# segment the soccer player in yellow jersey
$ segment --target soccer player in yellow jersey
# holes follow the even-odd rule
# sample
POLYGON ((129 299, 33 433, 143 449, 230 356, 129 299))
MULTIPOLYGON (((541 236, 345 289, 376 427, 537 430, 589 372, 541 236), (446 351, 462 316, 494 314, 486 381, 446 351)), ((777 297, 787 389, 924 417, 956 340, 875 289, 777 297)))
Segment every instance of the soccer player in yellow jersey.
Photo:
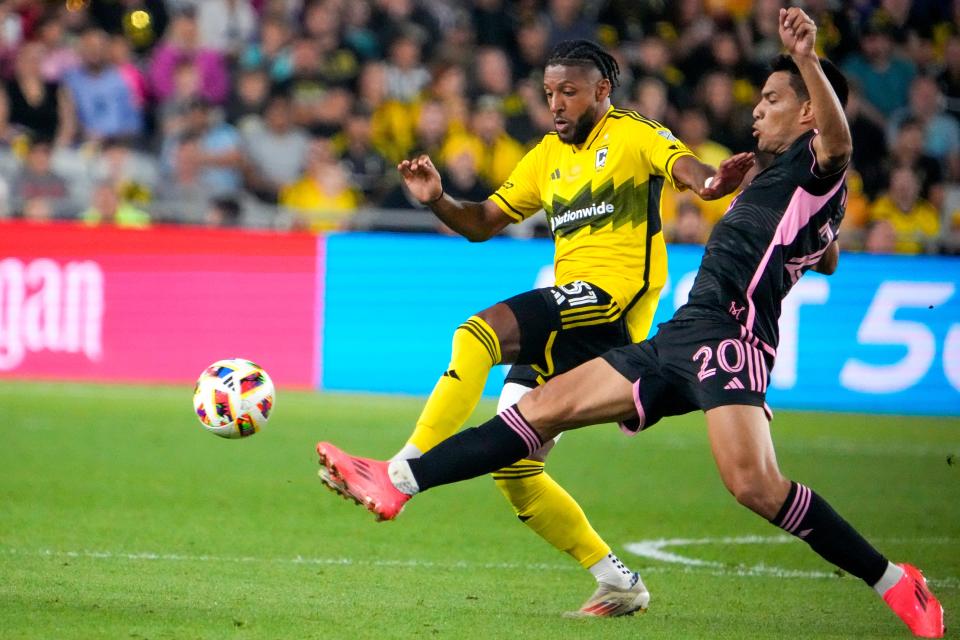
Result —
MULTIPOLYGON (((544 89, 556 128, 519 162, 507 181, 483 203, 462 202, 445 195, 440 177, 428 155, 401 162, 398 168, 410 191, 448 226, 471 241, 485 241, 507 226, 544 210, 555 241, 555 286, 530 291, 493 305, 466 320, 454 333, 451 361, 428 400, 410 438, 395 458, 416 458, 461 428, 476 406, 492 365, 511 363, 500 405, 514 405, 526 391, 610 349, 646 338, 666 276, 666 251, 660 221, 660 194, 664 180, 681 189, 690 188, 704 199, 717 199, 735 190, 754 161, 751 153, 732 156, 715 169, 702 163, 664 126, 635 112, 612 108, 609 95, 618 82, 619 68, 614 58, 593 42, 577 40, 559 43, 545 66, 544 89)), ((575 615, 592 616, 626 615, 645 608, 650 596, 638 575, 626 568, 594 530, 575 500, 544 472, 544 462, 555 441, 550 441, 528 458, 493 474, 497 485, 512 504, 520 520, 555 547, 570 554, 598 580, 597 590, 575 615)), ((321 473, 328 485, 337 480, 321 473)))

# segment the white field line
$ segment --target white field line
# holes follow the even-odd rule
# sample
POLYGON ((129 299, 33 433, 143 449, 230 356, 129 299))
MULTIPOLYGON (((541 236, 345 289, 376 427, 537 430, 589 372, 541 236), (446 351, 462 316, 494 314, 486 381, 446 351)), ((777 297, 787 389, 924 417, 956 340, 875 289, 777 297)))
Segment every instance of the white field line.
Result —
MULTIPOLYGON (((710 545, 728 546, 733 545, 780 544, 798 542, 795 537, 786 535, 768 536, 757 536, 656 539, 627 543, 623 546, 628 552, 641 557, 681 566, 687 571, 695 569, 717 575, 727 576, 731 575, 753 577, 765 576, 781 578, 803 578, 822 579, 836 577, 835 573, 827 571, 794 570, 760 564, 749 566, 731 566, 721 562, 686 556, 665 549, 671 547, 684 547, 710 545)), ((890 538, 877 541, 889 544, 918 544, 935 545, 944 544, 955 545, 958 540, 948 537, 911 538, 890 538)), ((933 586, 960 587, 960 577, 945 577, 940 579, 928 578, 928 582, 933 586)))
MULTIPOLYGON (((38 557, 130 561, 240 564, 310 565, 319 566, 356 566, 386 568, 429 568, 459 570, 580 571, 579 567, 572 564, 540 563, 482 563, 465 561, 447 562, 416 559, 372 559, 341 557, 312 557, 299 555, 287 558, 271 558, 252 556, 226 556, 203 554, 187 554, 90 550, 23 549, 0 547, 0 557, 38 557)), ((628 552, 673 566, 655 565, 636 569, 642 574, 679 572, 684 573, 701 573, 721 577, 757 577, 823 579, 836 578, 836 574, 828 571, 794 570, 760 564, 749 566, 730 566, 719 562, 693 558, 662 550, 666 547, 709 545, 780 544, 796 541, 792 536, 756 536, 658 539, 628 543, 623 546, 628 552)), ((956 538, 887 539, 880 541, 888 543, 939 544, 956 544, 956 538)), ((960 588, 960 579, 954 576, 928 580, 932 586, 960 588)))

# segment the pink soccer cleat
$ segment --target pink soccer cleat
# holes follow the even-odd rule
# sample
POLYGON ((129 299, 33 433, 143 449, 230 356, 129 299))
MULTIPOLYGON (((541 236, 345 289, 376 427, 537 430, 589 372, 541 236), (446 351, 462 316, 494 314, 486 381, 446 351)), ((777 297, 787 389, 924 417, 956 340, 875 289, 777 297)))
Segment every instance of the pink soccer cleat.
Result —
POLYGON ((883 595, 883 599, 894 612, 908 626, 915 636, 925 638, 942 638, 945 631, 942 606, 930 591, 922 574, 917 568, 908 564, 898 564, 904 572, 903 577, 883 595))
POLYGON ((388 475, 388 462, 351 456, 329 443, 321 442, 317 446, 321 467, 319 474, 321 481, 332 490, 366 508, 377 516, 378 521, 392 520, 398 516, 411 496, 404 493, 395 488, 388 475))

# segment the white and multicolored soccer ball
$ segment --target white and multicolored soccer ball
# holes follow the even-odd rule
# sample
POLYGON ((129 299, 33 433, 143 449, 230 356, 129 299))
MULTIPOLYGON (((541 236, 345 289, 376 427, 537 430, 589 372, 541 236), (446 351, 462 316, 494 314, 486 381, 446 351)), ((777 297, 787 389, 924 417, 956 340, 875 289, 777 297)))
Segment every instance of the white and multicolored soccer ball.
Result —
POLYGON ((195 411, 203 427, 216 435, 226 438, 242 438, 256 434, 267 421, 275 403, 275 389, 272 381, 264 369, 249 360, 236 358, 217 361, 205 369, 196 383, 193 399, 195 411))

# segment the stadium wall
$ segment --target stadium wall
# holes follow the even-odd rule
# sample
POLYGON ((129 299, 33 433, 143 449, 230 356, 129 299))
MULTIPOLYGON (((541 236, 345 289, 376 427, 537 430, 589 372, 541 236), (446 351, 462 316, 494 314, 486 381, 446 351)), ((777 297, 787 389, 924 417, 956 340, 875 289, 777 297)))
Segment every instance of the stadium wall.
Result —
MULTIPOLYGON (((243 356, 265 365, 279 386, 411 394, 428 394, 448 359, 452 330, 468 316, 504 298, 551 281, 552 242, 498 238, 483 244, 470 244, 458 238, 418 235, 348 233, 325 236, 161 227, 146 231, 0 222, 0 377, 108 381, 191 383, 208 362, 224 357, 243 356)), ((775 408, 788 408, 960 416, 960 259, 843 254, 837 274, 828 278, 810 272, 784 302, 777 364, 771 376, 770 403, 775 408)), ((670 247, 670 276, 655 322, 665 321, 686 297, 702 253, 699 247, 675 246, 670 247)), ((499 367, 485 389, 495 396, 505 370, 499 367)))

